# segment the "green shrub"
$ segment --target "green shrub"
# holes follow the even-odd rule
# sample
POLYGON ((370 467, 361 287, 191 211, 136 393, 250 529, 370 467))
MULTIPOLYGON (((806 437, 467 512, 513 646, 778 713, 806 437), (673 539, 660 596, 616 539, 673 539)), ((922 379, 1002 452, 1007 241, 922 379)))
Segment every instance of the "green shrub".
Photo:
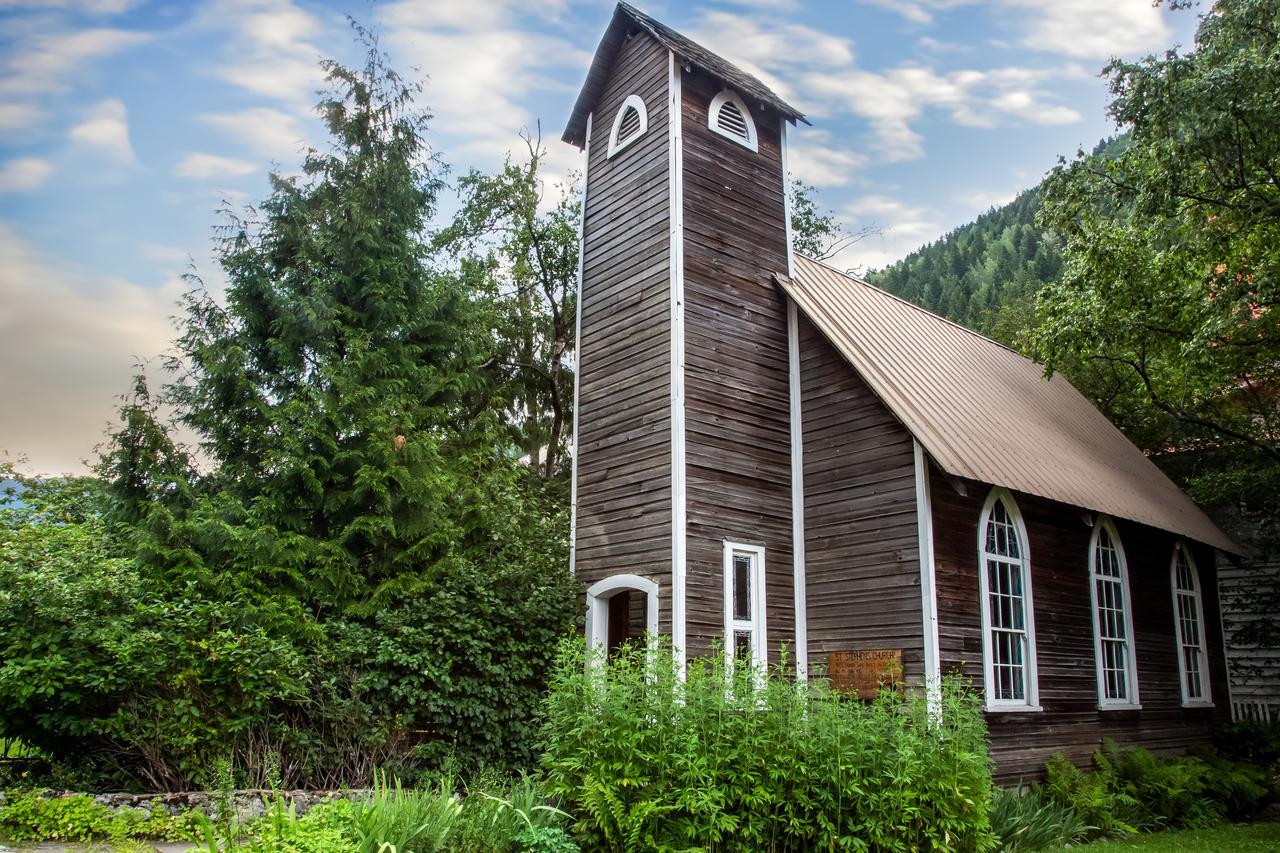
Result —
POLYGON ((1273 768, 1280 764, 1280 723, 1267 723, 1252 721, 1240 721, 1222 727, 1215 735, 1214 744, 1223 757, 1236 761, 1245 762, 1265 768, 1273 768))
POLYGON ((1138 831, 1136 824, 1139 806, 1127 793, 1114 791, 1102 774, 1082 771, 1060 754, 1056 754, 1045 764, 1045 781, 1042 790, 1046 798, 1074 812, 1084 823, 1093 828, 1093 834, 1107 836, 1130 834, 1138 831))
POLYGON ((172 816, 157 803, 150 811, 134 809, 114 810, 82 794, 67 796, 50 796, 40 791, 11 792, 8 802, 0 808, 0 834, 14 841, 65 841, 78 842, 103 840, 120 841, 135 839, 174 841, 189 837, 190 818, 186 816, 172 816))
POLYGON ((1209 754, 1161 758, 1140 747, 1122 748, 1108 739, 1094 755, 1096 772, 1088 773, 1073 766, 1061 755, 1055 755, 1046 765, 1045 795, 1073 811, 1104 836, 1168 828, 1204 828, 1220 824, 1226 818, 1241 819, 1254 813, 1266 797, 1265 774, 1260 768, 1209 754))
POLYGON ((1074 810, 1045 795, 1039 787, 999 788, 994 793, 990 814, 991 828, 999 840, 999 849, 1004 853, 1022 853, 1072 845, 1086 839, 1091 828, 1074 810))
POLYGON ((994 844, 987 813, 991 792, 991 764, 985 748, 986 729, 976 701, 951 680, 944 685, 941 723, 932 722, 923 697, 886 692, 870 705, 840 696, 820 682, 801 690, 782 667, 759 682, 747 671, 728 677, 718 657, 690 662, 682 682, 670 651, 635 651, 587 666, 582 642, 565 643, 552 681, 543 732, 547 790, 577 816, 577 829, 588 849, 639 849, 794 850, 842 847, 883 850, 982 850, 994 844))

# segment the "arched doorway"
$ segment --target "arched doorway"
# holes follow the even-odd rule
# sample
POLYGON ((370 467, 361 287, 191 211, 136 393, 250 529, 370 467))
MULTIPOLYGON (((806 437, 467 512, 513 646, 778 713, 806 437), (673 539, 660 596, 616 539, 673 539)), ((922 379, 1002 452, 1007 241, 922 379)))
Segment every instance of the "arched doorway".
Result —
POLYGON ((642 641, 645 635, 656 636, 658 629, 658 586, 654 581, 637 575, 623 574, 604 579, 592 585, 587 592, 586 637, 589 645, 592 649, 603 647, 610 655, 627 643, 642 641))

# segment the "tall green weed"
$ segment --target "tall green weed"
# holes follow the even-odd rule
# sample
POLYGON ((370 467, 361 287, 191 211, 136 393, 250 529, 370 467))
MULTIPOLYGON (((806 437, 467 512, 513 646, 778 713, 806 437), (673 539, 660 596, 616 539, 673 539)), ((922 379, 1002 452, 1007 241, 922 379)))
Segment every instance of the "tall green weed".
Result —
POLYGON ((546 789, 578 817, 577 828, 589 849, 628 850, 681 849, 776 851, 823 849, 884 850, 987 850, 995 844, 987 818, 992 786, 985 727, 977 702, 953 679, 944 683, 941 721, 932 720, 924 697, 886 692, 869 704, 841 696, 820 680, 802 689, 784 667, 759 678, 752 672, 727 673, 718 656, 689 662, 683 681, 669 649, 626 653, 607 661, 588 657, 581 642, 565 644, 553 675, 543 728, 546 789))

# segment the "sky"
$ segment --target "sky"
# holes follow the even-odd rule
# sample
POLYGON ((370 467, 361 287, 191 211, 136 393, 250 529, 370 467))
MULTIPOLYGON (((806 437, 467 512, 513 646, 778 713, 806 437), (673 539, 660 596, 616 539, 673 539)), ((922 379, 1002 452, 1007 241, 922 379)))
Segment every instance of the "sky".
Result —
MULTIPOLYGON (((327 56, 351 63, 362 55, 349 21, 372 28, 395 68, 426 83, 422 102, 433 112, 430 141, 455 175, 500 167, 507 152, 521 150, 520 132, 541 130, 552 180, 581 168, 581 154, 558 139, 614 5, 606 0, 222 0, 0 0, 0 456, 25 457, 27 471, 43 474, 84 472, 139 364, 154 372, 170 340, 184 273, 194 271, 215 293, 224 283, 213 257, 213 232, 225 204, 238 208, 266 197, 269 169, 296 172, 305 146, 325 143, 313 109, 323 82, 318 62, 327 56)), ((1193 41, 1195 13, 1170 11, 1145 0, 718 0, 683 3, 654 0, 636 5, 759 76, 812 120, 789 135, 792 173, 818 188, 820 201, 852 227, 876 225, 884 232, 854 247, 839 261, 862 268, 882 267, 1035 184, 1056 160, 1115 131, 1106 117, 1107 86, 1098 74, 1110 56, 1136 57, 1193 41)))

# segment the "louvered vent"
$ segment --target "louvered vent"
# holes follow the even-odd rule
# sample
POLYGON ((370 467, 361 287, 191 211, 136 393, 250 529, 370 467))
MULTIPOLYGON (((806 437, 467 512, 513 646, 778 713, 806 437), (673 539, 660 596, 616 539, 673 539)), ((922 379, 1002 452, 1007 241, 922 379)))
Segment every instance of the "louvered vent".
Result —
POLYGON ((643 99, 635 93, 626 97, 616 113, 609 138, 608 157, 612 157, 643 136, 647 128, 647 112, 643 99))
POLYGON ((736 103, 727 100, 720 108, 717 118, 717 125, 720 130, 726 133, 740 138, 744 140, 750 140, 750 134, 746 120, 736 103))
POLYGON ((634 106, 627 106, 624 111, 619 127, 618 138, 620 142, 624 142, 629 141, 631 137, 639 133, 641 129, 641 117, 639 112, 634 106))

